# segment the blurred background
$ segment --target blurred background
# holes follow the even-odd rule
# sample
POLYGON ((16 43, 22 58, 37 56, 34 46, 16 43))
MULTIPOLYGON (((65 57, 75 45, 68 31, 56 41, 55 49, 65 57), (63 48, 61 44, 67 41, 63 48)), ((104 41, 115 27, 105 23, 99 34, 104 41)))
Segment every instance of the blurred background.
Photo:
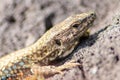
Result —
POLYGON ((68 17, 74 14, 77 14, 90 11, 95 11, 97 15, 97 18, 94 25, 91 29, 91 34, 93 34, 110 23, 110 21, 114 15, 115 16, 120 10, 120 1, 118 0, 0 0, 0 56, 22 48, 31 44, 44 34, 44 32, 50 28, 54 25, 62 21, 68 17))

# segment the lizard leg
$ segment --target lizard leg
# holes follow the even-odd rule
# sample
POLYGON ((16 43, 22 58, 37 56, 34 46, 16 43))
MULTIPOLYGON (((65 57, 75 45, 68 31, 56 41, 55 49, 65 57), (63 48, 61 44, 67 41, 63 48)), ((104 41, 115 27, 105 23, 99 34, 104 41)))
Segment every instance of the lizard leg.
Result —
POLYGON ((63 72, 61 71, 72 68, 73 67, 79 66, 81 65, 73 60, 69 62, 67 62, 64 64, 60 66, 41 66, 35 65, 32 67, 32 71, 35 75, 36 73, 37 79, 35 80, 45 80, 45 77, 49 77, 54 75, 57 74, 63 74, 63 72))
POLYGON ((80 63, 75 62, 75 60, 70 60, 72 61, 67 62, 64 64, 60 66, 56 67, 56 70, 61 71, 72 68, 73 67, 80 66, 80 63))
POLYGON ((38 73, 36 72, 32 75, 30 75, 23 79, 24 80, 45 80, 44 76, 40 74, 38 76, 38 73))

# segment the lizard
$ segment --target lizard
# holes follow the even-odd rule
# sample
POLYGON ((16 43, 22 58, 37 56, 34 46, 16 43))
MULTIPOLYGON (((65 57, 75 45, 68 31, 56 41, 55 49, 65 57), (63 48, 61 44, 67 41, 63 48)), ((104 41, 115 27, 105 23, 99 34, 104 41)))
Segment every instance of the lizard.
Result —
MULTIPOLYGON (((65 57, 69 55, 79 43, 79 39, 86 34, 88 29, 92 26, 93 23, 96 18, 96 16, 95 12, 91 11, 85 13, 73 15, 69 17, 63 21, 58 24, 57 24, 49 30, 39 39, 33 44, 27 47, 14 52, 8 54, 0 58, 0 80, 38 80, 44 80, 44 76, 46 75, 58 73, 61 73, 64 69, 73 67, 78 65, 77 63, 73 62, 72 61, 56 67, 49 64, 57 59, 60 59, 65 57), (32 79, 30 76, 30 78, 27 76, 35 75, 39 75, 38 74, 42 76, 41 79, 40 78, 36 78, 32 79)), ((36 77, 38 76, 34 76, 36 77)))

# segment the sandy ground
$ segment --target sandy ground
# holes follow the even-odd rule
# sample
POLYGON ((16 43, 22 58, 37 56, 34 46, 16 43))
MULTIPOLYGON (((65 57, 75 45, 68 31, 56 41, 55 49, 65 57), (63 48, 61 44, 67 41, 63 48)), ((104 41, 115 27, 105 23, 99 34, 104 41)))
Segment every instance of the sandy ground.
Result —
MULTIPOLYGON (((91 29, 91 34, 90 39, 81 42, 79 47, 76 51, 73 57, 73 58, 77 58, 82 63, 82 67, 79 68, 77 67, 70 70, 66 71, 66 74, 62 76, 60 75, 56 75, 48 79, 49 80, 119 80, 120 76, 119 70, 120 70, 119 66, 120 64, 119 59, 120 55, 118 49, 120 49, 119 41, 120 31, 116 30, 120 30, 120 26, 116 28, 110 29, 105 30, 98 33, 97 32, 102 29, 108 25, 113 23, 112 19, 113 17, 114 16, 120 12, 120 1, 118 0, 4 0, 0 0, 0 56, 7 54, 14 51, 25 47, 28 46, 33 43, 40 37, 44 34, 44 32, 50 28, 54 25, 60 22, 69 16, 74 14, 78 14, 83 12, 87 12, 92 10, 96 12, 97 16, 97 18, 94 25, 91 29), (77 57, 75 56, 78 55, 77 57)), ((111 28, 113 27, 112 25, 111 28)))

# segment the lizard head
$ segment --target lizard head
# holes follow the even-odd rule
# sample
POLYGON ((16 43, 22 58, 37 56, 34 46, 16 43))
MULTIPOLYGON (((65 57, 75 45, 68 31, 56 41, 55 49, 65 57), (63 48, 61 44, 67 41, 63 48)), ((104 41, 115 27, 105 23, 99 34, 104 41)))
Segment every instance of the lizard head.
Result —
POLYGON ((44 60, 43 63, 45 60, 46 59, 46 63, 53 60, 60 58, 62 58, 70 54, 76 46, 78 43, 80 38, 85 34, 87 30, 93 23, 96 17, 95 13, 93 12, 87 12, 89 13, 84 13, 71 16, 66 19, 62 22, 56 25, 49 30, 37 41, 35 45, 39 45, 43 48, 39 48, 43 50, 40 51, 42 51, 46 54, 40 53, 43 55, 45 59, 41 58, 44 60))
MULTIPOLYGON (((60 32, 55 38, 56 44, 57 44, 60 46, 61 52, 57 55, 59 55, 59 59, 60 58, 64 57, 70 54, 78 43, 80 38, 85 34, 88 29, 93 23, 96 17, 96 14, 93 12, 89 12, 87 13, 79 14, 71 16, 64 21, 63 20, 64 24, 64 26, 61 26, 61 30, 62 28, 61 34, 60 32), (63 27, 64 27, 63 30, 62 27, 63 27)), ((62 25, 63 23, 61 23, 61 24, 62 25)))

